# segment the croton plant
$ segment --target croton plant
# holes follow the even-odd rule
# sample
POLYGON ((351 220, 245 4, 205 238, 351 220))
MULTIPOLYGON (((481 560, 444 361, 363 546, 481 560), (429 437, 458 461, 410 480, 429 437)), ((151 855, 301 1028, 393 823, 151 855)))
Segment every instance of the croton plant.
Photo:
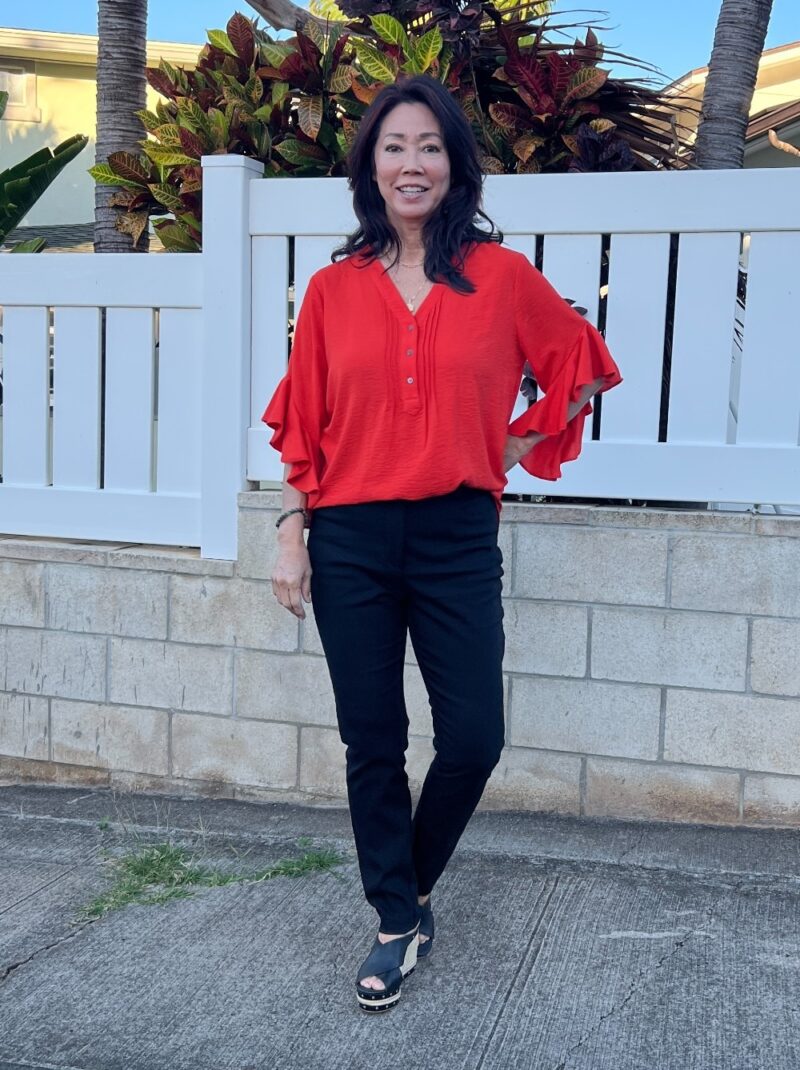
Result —
POLYGON ((152 215, 160 240, 169 251, 197 251, 201 242, 201 155, 234 153, 253 157, 265 163, 265 177, 346 175, 345 157, 361 116, 381 88, 404 74, 426 73, 440 80, 455 95, 474 130, 485 174, 648 169, 673 166, 672 106, 662 94, 630 80, 613 79, 599 65, 604 51, 591 27, 569 47, 545 40, 549 17, 538 4, 525 19, 485 0, 472 0, 466 7, 451 0, 340 0, 344 18, 324 24, 312 18, 288 40, 275 40, 253 20, 235 12, 224 30, 211 30, 193 71, 176 68, 164 60, 147 72, 148 82, 161 96, 154 109, 137 112, 149 136, 140 143, 142 152, 116 152, 89 171, 98 182, 120 187, 111 200, 121 211, 117 225, 138 240, 152 215))

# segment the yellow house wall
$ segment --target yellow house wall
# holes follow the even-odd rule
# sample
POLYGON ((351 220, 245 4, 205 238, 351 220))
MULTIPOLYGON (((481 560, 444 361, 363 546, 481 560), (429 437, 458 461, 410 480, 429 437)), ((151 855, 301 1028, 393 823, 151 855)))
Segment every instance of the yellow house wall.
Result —
POLYGON ((95 68, 89 65, 37 63, 37 104, 41 111, 41 121, 0 120, 0 157, 3 167, 15 164, 43 147, 53 147, 77 133, 89 135, 91 139, 84 151, 70 163, 43 195, 22 222, 28 225, 90 222, 93 217, 94 182, 87 170, 94 162, 95 104, 95 68))
POLYGON ((753 115, 768 108, 779 106, 800 99, 800 68, 800 63, 795 65, 797 76, 787 80, 784 73, 782 77, 776 71, 773 79, 768 76, 760 78, 754 94, 749 114, 753 115))
MULTIPOLYGON (((51 148, 75 134, 86 134, 90 139, 85 149, 65 168, 24 219, 21 225, 37 226, 68 223, 72 224, 92 222, 94 217, 94 181, 87 171, 95 163, 96 113, 96 72, 93 64, 84 65, 37 61, 37 105, 41 110, 41 122, 0 119, 0 171, 11 166, 47 145, 51 148)), ((147 108, 154 108, 159 95, 147 86, 147 108)))
MULTIPOLYGON (((759 67, 757 82, 748 114, 753 116, 769 108, 777 107, 800 99, 800 55, 794 51, 778 62, 773 58, 770 63, 763 59, 759 67)), ((681 133, 688 145, 693 142, 699 115, 692 110, 680 110, 678 120, 682 127, 681 133)), ((690 98, 699 104, 702 100, 705 83, 704 79, 677 91, 679 95, 690 98)), ((771 166, 767 163, 755 164, 748 158, 745 166, 771 166)))

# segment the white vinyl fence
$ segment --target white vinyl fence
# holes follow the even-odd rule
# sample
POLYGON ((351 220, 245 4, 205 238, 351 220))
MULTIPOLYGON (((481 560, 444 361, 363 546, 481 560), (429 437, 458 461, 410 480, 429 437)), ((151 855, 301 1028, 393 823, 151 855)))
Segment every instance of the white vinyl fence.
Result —
MULTIPOLYGON (((236 495, 250 480, 280 483, 283 468, 259 417, 287 365, 289 324, 311 277, 356 223, 345 178, 261 179, 261 164, 238 157, 204 157, 204 246, 202 254, 0 256, 3 356, 1 532, 200 546, 203 556, 236 558, 236 495), (294 279, 290 278, 290 239, 294 242, 294 279)), ((794 324, 800 279, 800 173, 790 168, 728 172, 486 176, 484 206, 511 246, 529 255, 562 294, 587 309, 587 317, 602 327, 625 382, 598 402, 599 418, 586 420, 583 452, 557 483, 536 480, 518 466, 509 473, 508 492, 607 498, 800 505, 800 338, 794 324), (745 310, 737 306, 737 283, 743 248, 747 263, 745 310), (603 258, 608 264, 607 285, 600 287, 603 258)), ((514 415, 527 405, 521 394, 514 415)))
POLYGON ((0 533, 199 546, 204 557, 236 558, 237 492, 245 487, 245 443, 249 417, 250 305, 251 283, 247 227, 249 182, 263 173, 261 165, 241 157, 212 157, 205 160, 203 254, 110 254, 8 255, 0 257, 0 305, 3 311, 2 483, 0 487, 0 533), (48 358, 48 335, 52 312, 52 356, 48 358))
MULTIPOLYGON (((561 293, 587 309, 587 318, 598 324, 603 236, 610 235, 604 334, 625 381, 601 400, 599 439, 592 441, 593 419, 587 419, 582 456, 566 466, 558 483, 534 479, 519 466, 510 471, 507 492, 593 497, 793 504, 800 502, 800 337, 793 327, 794 310, 800 300, 800 175, 790 168, 745 171, 574 175, 486 176, 484 201, 486 213, 503 230, 506 244, 536 260, 537 235, 542 248, 542 271, 561 293), (741 349, 735 342, 737 281, 743 240, 749 235, 747 298, 741 349), (662 400, 668 296, 674 305, 668 397, 662 400), (670 243, 677 234, 677 264, 670 273, 670 243), (666 423, 665 441, 659 441, 659 427, 666 423)), ((354 222, 344 179, 305 179, 299 196, 295 182, 262 182, 252 186, 251 214, 254 293, 270 294, 268 305, 254 306, 252 419, 248 474, 251 479, 280 479, 280 466, 257 423, 263 401, 286 365, 283 286, 275 288, 274 279, 286 277, 286 232, 295 234, 295 287, 300 302, 310 273, 329 261, 329 253, 354 222)), ((514 416, 528 404, 521 395, 514 416)))

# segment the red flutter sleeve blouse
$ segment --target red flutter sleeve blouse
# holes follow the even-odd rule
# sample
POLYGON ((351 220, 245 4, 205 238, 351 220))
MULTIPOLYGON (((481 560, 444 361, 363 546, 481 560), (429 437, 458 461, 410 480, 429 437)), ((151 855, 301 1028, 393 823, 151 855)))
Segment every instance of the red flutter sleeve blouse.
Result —
POLYGON ((447 493, 463 483, 491 491, 499 509, 507 478, 502 466, 506 437, 534 431, 546 434, 519 462, 529 473, 545 480, 559 479, 562 464, 579 456, 585 419, 593 410, 589 401, 568 424, 566 411, 583 386, 602 378, 600 393, 622 382, 622 377, 599 332, 570 306, 523 254, 493 242, 472 244, 465 260, 464 273, 477 286, 473 294, 459 294, 443 283, 436 283, 413 314, 380 263, 359 253, 314 272, 297 318, 289 365, 260 419, 274 431, 269 442, 291 466, 288 483, 307 494, 307 508, 390 499, 415 499, 447 493), (509 425, 526 359, 543 395, 509 425))

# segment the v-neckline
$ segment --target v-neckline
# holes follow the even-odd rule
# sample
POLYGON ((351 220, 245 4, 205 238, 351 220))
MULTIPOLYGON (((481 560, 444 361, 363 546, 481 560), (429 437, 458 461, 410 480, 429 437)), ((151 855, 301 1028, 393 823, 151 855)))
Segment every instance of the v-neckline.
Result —
POLYGON ((443 287, 443 283, 433 282, 431 288, 414 311, 409 308, 399 289, 386 270, 378 257, 369 263, 376 275, 376 279, 397 309, 402 312, 403 317, 411 316, 417 318, 433 303, 433 299, 443 287))

